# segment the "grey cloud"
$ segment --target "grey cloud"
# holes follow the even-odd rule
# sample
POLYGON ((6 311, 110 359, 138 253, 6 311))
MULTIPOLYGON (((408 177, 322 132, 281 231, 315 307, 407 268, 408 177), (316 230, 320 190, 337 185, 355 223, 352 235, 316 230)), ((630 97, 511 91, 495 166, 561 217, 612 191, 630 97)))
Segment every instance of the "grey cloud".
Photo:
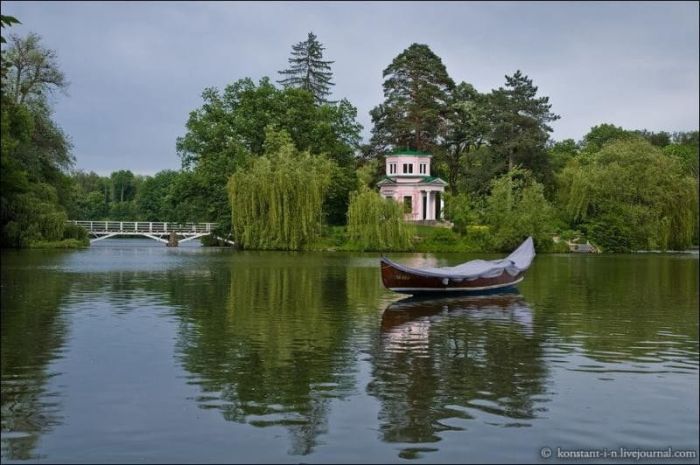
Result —
POLYGON ((348 97, 357 107, 367 138, 371 125, 368 111, 382 100, 382 70, 411 42, 427 43, 441 57, 455 81, 467 81, 483 92, 503 85, 505 75, 520 69, 531 77, 562 118, 554 124, 554 139, 579 138, 592 126, 603 122, 653 130, 689 130, 698 128, 698 3, 685 2, 632 3, 622 2, 489 2, 485 3, 465 2, 264 2, 258 3, 192 2, 2 2, 3 13, 17 16, 23 24, 12 29, 17 33, 38 32, 48 46, 58 51, 62 67, 71 82, 68 97, 56 97, 56 118, 74 141, 77 167, 105 174, 124 167, 143 174, 179 167, 174 141, 184 133, 188 113, 201 104, 200 93, 207 86, 221 87, 242 77, 277 79, 277 71, 286 65, 291 45, 305 38, 307 32, 313 30, 326 47, 326 58, 334 60, 335 98, 348 97))

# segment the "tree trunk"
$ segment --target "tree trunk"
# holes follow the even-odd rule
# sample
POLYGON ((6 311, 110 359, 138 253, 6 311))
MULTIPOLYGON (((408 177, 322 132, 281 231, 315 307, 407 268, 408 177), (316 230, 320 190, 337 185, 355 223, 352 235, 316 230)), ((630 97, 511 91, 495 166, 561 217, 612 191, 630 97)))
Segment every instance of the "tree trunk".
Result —
POLYGON ((20 87, 21 85, 21 81, 22 67, 18 65, 16 65, 17 69, 17 73, 15 83, 15 102, 20 105, 21 91, 20 87))
POLYGON ((511 152, 513 151, 509 152, 508 165, 508 171, 510 172, 513 168, 513 152, 511 152))

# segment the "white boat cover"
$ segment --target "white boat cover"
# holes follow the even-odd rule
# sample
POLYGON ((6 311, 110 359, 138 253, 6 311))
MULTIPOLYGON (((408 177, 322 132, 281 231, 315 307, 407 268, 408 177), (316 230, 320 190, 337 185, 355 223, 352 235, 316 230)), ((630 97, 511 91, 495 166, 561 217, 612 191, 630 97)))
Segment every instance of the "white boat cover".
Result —
POLYGON ((432 267, 419 269, 404 266, 384 258, 391 263, 391 265, 402 271, 422 276, 459 279, 465 279, 490 278, 500 276, 504 271, 513 276, 528 269, 535 255, 534 245, 531 237, 528 237, 521 245, 506 258, 497 260, 474 260, 452 267, 432 267))

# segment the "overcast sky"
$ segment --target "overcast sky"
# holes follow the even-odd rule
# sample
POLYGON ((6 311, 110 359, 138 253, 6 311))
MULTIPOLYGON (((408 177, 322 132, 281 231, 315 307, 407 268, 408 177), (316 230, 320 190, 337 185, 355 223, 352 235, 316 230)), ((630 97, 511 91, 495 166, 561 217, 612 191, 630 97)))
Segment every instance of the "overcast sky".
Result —
POLYGON ((105 174, 120 168, 151 175, 162 169, 178 169, 180 165, 175 149, 176 138, 184 134, 188 112, 201 105, 201 91, 208 86, 222 87, 243 77, 278 79, 277 71, 286 67, 291 47, 313 31, 326 48, 325 59, 334 60, 334 99, 346 97, 357 107, 366 140, 371 127, 369 110, 382 101, 382 72, 395 56, 414 42, 428 44, 442 60, 454 81, 467 81, 484 93, 503 85, 505 75, 520 69, 532 79, 542 95, 549 96, 553 111, 562 117, 554 125, 554 139, 581 138, 592 125, 607 122, 631 129, 667 130, 698 130, 699 89, 699 11, 697 2, 594 3, 510 2, 263 2, 259 3, 193 2, 7 2, 2 2, 3 14, 15 16, 23 23, 2 34, 36 32, 42 36, 44 45, 57 51, 61 67, 70 82, 68 94, 55 97, 56 119, 73 141, 77 168, 105 174))

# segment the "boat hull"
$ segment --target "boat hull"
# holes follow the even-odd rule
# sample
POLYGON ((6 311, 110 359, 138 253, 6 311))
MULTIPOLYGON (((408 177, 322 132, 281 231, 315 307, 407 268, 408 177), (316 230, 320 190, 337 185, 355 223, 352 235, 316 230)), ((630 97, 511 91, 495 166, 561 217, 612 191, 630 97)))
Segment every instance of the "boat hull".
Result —
POLYGON ((523 280, 525 275, 521 272, 513 276, 504 271, 500 276, 486 278, 482 277, 474 279, 461 279, 425 276, 411 273, 397 268, 383 258, 381 258, 381 274, 383 283, 385 287, 395 292, 413 295, 426 294, 483 293, 498 291, 513 287, 523 280))

